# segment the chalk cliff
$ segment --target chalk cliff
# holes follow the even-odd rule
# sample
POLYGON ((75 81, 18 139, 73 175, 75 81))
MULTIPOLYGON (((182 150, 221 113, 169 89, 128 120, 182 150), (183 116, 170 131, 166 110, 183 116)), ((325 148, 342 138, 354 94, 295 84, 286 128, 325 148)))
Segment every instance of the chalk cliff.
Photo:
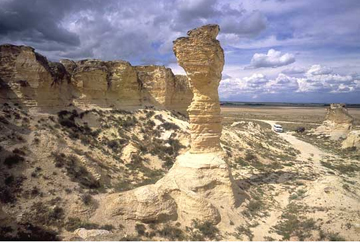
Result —
POLYGON ((102 107, 133 108, 148 105, 178 111, 186 115, 186 108, 191 103, 192 94, 185 76, 176 77, 169 68, 162 66, 133 66, 127 61, 104 61, 95 59, 75 61, 64 59, 60 63, 48 61, 45 57, 35 52, 33 48, 26 46, 0 45, 0 99, 2 103, 11 100, 22 103, 27 106, 43 107, 66 106, 70 104, 83 107, 94 105, 102 107))

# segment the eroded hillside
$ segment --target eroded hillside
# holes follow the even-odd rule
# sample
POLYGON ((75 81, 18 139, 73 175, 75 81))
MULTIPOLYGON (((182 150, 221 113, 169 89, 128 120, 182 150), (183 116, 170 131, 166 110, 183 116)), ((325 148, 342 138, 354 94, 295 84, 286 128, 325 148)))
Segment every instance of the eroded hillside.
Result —
MULTIPOLYGON (((342 237, 355 240, 358 223, 355 216, 359 199, 358 182, 358 169, 340 169, 335 157, 328 154, 312 154, 304 155, 283 138, 270 130, 270 125, 257 121, 239 121, 224 127, 221 143, 235 179, 239 187, 248 195, 239 208, 244 221, 231 221, 227 228, 205 223, 194 222, 190 227, 171 221, 164 223, 140 223, 132 220, 120 221, 118 226, 92 218, 98 208, 98 204, 104 195, 154 183, 165 175, 179 154, 184 153, 189 147, 189 135, 186 130, 188 123, 184 117, 163 110, 143 109, 133 112, 111 109, 93 109, 84 111, 74 108, 65 109, 55 113, 45 113, 10 103, 1 106, 1 203, 3 208, 1 234, 7 238, 53 238, 64 239, 79 238, 79 232, 73 233, 77 228, 96 229, 103 232, 92 237, 98 239, 182 239, 198 240, 203 239, 330 239, 342 237)), ((355 168, 360 166, 354 162, 355 168)))

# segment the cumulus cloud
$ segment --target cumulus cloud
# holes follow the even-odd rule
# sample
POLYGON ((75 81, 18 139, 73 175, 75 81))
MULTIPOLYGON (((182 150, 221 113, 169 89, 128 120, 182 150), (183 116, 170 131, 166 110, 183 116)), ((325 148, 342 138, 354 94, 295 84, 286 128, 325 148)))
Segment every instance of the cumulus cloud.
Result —
POLYGON ((360 90, 360 80, 351 75, 342 75, 335 73, 334 74, 332 69, 328 67, 324 68, 319 65, 314 65, 309 68, 303 70, 304 74, 301 76, 293 76, 282 73, 280 73, 276 76, 272 78, 266 76, 260 73, 255 73, 248 77, 238 78, 230 78, 226 79, 220 83, 219 93, 222 98, 233 97, 251 93, 253 95, 260 96, 266 94, 289 95, 299 93, 316 93, 320 94, 325 93, 329 94, 359 92, 360 90))
POLYGON ((279 51, 273 50, 275 49, 270 49, 267 54, 257 53, 255 53, 251 60, 250 66, 247 68, 252 68, 257 69, 255 68, 270 67, 278 67, 288 65, 295 62, 295 56, 291 54, 287 53, 283 54, 279 51))
POLYGON ((298 67, 295 66, 288 68, 282 71, 282 73, 287 74, 302 74, 306 72, 306 69, 302 67, 298 67))
POLYGON ((332 73, 332 69, 328 67, 319 65, 312 65, 307 71, 306 73, 308 76, 323 75, 329 74, 332 73))

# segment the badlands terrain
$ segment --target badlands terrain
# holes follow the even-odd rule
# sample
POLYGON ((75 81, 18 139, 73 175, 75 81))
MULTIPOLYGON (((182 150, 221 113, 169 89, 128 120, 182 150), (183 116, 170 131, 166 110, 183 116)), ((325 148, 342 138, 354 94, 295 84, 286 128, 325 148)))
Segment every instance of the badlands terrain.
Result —
MULTIPOLYGON (((46 113, 9 103, 1 107, 1 149, 2 165, 1 202, 3 209, 1 224, 2 238, 45 238, 49 239, 148 240, 198 240, 202 239, 267 240, 295 239, 314 240, 355 240, 359 238, 360 222, 359 206, 360 158, 356 150, 345 151, 332 148, 327 138, 310 138, 311 130, 298 135, 285 125, 299 122, 298 108, 286 108, 288 119, 283 120, 281 113, 271 108, 222 108, 224 125, 220 144, 226 153, 226 159, 237 184, 247 195, 238 211, 243 221, 228 221, 228 226, 220 227, 204 222, 184 226, 177 221, 159 222, 118 221, 117 227, 107 221, 91 219, 106 194, 128 190, 158 181, 168 172, 177 156, 187 151, 189 143, 188 123, 186 117, 164 110, 152 109, 140 109, 132 112, 119 110, 97 108, 84 111, 73 109, 62 110, 57 113, 46 113), (74 231, 80 228, 102 232, 86 239, 74 231), (285 133, 278 134, 273 132, 270 125, 275 122, 284 124, 285 133), (253 120, 242 115, 257 115, 253 120)), ((320 126, 315 119, 326 111, 321 108, 310 108, 305 113, 316 118, 298 125, 308 127, 320 126)), ((360 109, 351 109, 350 113, 359 120, 360 109)), ((223 204, 225 211, 228 204, 223 204)))
POLYGON ((123 61, 108 62, 96 60, 50 62, 30 47, 6 45, 0 47, 0 95, 1 99, 0 110, 0 235, 1 239, 42 240, 288 240, 360 240, 360 162, 359 131, 360 109, 347 109, 339 104, 324 108, 262 107, 220 107, 217 92, 224 60, 222 48, 216 38, 220 28, 215 25, 208 25, 188 32, 188 36, 174 41, 174 55, 189 77, 173 75, 170 69, 157 66, 133 66, 123 61), (274 133, 271 126, 276 123, 283 125, 285 133, 274 133), (295 133, 297 127, 305 127, 305 132, 295 133))

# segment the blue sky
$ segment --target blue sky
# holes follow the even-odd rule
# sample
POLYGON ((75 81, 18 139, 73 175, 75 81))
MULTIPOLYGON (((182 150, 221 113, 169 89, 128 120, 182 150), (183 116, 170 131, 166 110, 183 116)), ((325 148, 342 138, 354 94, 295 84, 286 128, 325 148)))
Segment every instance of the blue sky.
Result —
POLYGON ((186 34, 187 30, 209 23, 220 24, 221 32, 218 37, 225 51, 226 62, 219 90, 221 100, 243 101, 314 102, 337 102, 360 103, 360 0, 183 0, 61 0, 0 0, 0 44, 7 43, 30 45, 50 59, 56 61, 63 58, 77 59, 94 58, 107 60, 124 59, 135 65, 150 64, 164 65, 172 68, 175 73, 185 73, 178 65, 172 51, 172 41, 186 34))

